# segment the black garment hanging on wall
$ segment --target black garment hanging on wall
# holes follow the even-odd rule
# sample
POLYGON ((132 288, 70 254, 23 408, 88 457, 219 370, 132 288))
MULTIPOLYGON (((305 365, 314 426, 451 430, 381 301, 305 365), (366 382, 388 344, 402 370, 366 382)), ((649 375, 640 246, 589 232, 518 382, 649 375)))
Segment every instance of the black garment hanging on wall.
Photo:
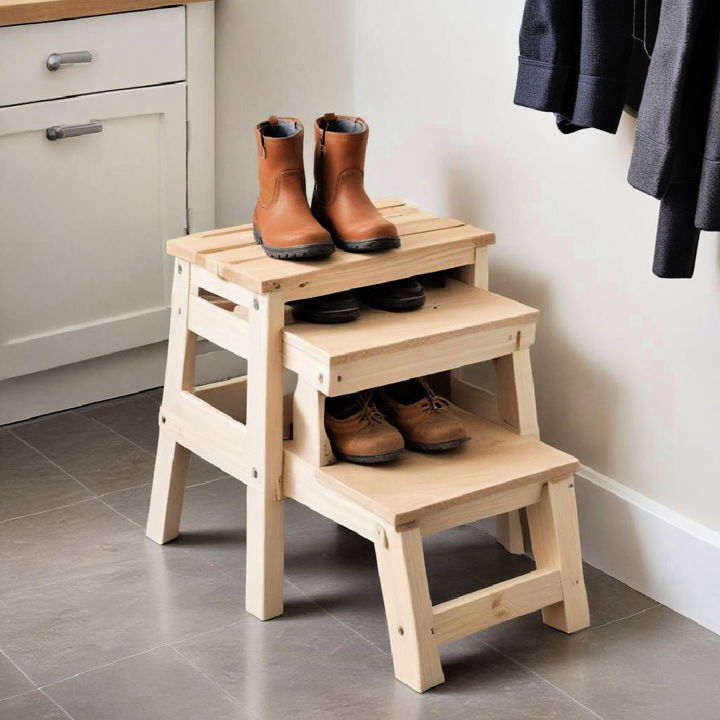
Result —
POLYGON ((624 105, 639 111, 635 146, 628 179, 634 187, 661 199, 653 272, 660 277, 692 277, 700 229, 720 230, 720 3, 709 0, 583 0, 527 0, 520 35, 520 57, 515 103, 555 113, 558 127, 563 133, 590 127, 615 133, 624 105))

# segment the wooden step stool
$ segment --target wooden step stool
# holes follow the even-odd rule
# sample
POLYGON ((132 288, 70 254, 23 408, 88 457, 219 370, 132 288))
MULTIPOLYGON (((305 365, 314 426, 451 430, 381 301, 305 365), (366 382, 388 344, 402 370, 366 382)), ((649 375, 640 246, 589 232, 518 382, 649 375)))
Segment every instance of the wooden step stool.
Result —
POLYGON ((544 623, 570 633, 588 626, 588 609, 582 571, 573 481, 577 460, 538 441, 529 348, 534 339, 537 310, 487 291, 487 246, 495 241, 493 235, 453 219, 434 217, 401 200, 377 202, 380 212, 397 224, 403 247, 380 254, 352 254, 339 251, 325 261, 287 262, 270 259, 254 244, 250 225, 192 235, 168 242, 168 251, 176 257, 168 360, 147 535, 161 544, 178 536, 189 451, 197 454, 247 484, 247 611, 265 620, 283 612, 283 498, 292 498, 374 542, 397 678, 421 692, 444 681, 439 646, 505 620, 542 608, 544 623), (495 362, 498 381, 498 411, 495 423, 481 417, 486 405, 460 377, 452 380, 452 399, 460 408, 472 439, 462 447, 440 455, 408 452, 396 463, 371 467, 335 462, 324 428, 324 397, 349 393, 421 375, 438 374, 487 359, 495 362), (436 606, 430 602, 421 537, 483 518, 510 513, 517 533, 517 511, 525 507, 537 570, 436 606), (411 313, 389 313, 365 309, 359 320, 343 325, 285 324, 285 302, 436 271, 448 273, 446 286, 427 289, 425 307, 411 313), (203 387, 194 387, 195 340, 199 335, 248 360, 247 376, 203 387), (289 418, 283 414, 283 369, 298 374, 291 413, 292 440, 283 441, 289 418))

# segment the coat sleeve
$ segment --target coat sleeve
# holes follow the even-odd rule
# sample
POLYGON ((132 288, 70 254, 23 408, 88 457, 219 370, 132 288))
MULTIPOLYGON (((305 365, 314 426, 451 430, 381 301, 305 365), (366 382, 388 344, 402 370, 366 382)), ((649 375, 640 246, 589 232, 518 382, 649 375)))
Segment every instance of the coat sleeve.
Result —
POLYGON ((672 175, 674 158, 678 143, 683 105, 683 95, 689 67, 691 63, 697 37, 708 0, 667 0, 662 3, 658 31, 639 112, 635 143, 628 176, 629 183, 634 187, 655 197, 663 197, 672 175))
POLYGON ((580 36, 580 0, 526 0, 520 33, 520 50, 518 74, 514 102, 519 105, 543 111, 562 112, 567 83, 575 80, 578 65, 580 36))
POLYGON ((700 180, 699 193, 695 221, 695 226, 700 229, 712 231, 720 231, 720 48, 718 48, 714 66, 713 88, 710 104, 700 180))

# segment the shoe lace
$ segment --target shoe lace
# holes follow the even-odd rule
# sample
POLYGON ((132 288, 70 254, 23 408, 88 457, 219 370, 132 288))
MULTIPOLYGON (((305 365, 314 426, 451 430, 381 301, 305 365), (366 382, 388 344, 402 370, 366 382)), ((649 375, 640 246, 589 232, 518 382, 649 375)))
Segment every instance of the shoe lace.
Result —
POLYGON ((427 397, 423 399, 421 407, 429 414, 434 413, 441 413, 446 411, 450 405, 449 401, 435 392, 424 378, 417 378, 427 393, 427 397))
POLYGON ((358 393, 358 397, 361 405, 359 421, 369 426, 384 423, 384 416, 378 409, 373 400, 372 392, 367 393, 358 393))

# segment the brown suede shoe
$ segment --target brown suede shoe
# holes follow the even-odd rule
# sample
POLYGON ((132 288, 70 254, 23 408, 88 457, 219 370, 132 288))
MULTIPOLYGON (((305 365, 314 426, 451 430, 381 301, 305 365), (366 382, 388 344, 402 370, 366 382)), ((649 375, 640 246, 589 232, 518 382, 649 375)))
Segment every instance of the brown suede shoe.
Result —
POLYGON ((391 424, 398 428, 405 440, 405 446, 410 449, 422 451, 440 451, 455 448, 470 439, 463 424, 452 410, 449 401, 435 393, 424 379, 418 378, 388 385, 376 390, 378 405, 387 416, 391 424))
POLYGON ((404 444, 403 439, 399 431, 388 423, 372 401, 372 391, 343 396, 327 398, 325 409, 325 426, 334 454, 340 459, 359 464, 370 464, 386 462, 395 459, 403 452, 404 444))

